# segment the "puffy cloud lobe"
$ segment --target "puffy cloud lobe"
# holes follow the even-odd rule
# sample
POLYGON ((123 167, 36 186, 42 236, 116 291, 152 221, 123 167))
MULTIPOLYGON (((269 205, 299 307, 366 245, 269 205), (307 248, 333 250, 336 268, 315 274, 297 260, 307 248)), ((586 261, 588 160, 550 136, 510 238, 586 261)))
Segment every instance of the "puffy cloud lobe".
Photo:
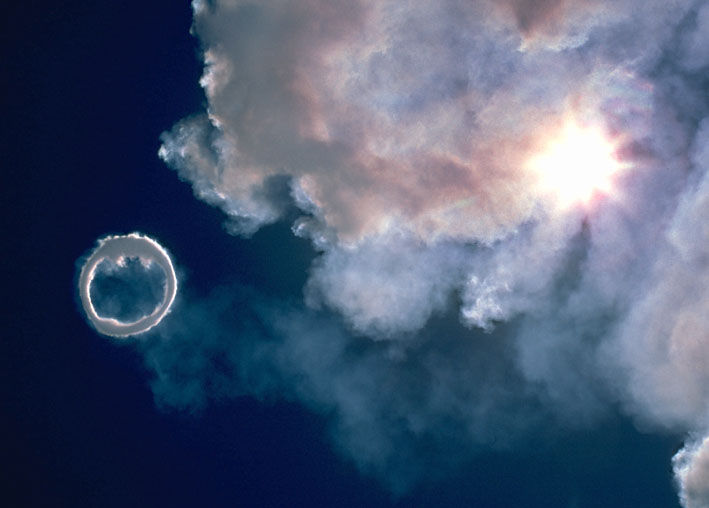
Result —
POLYGON ((651 281, 622 327, 616 348, 630 373, 629 382, 633 403, 641 414, 667 425, 694 428, 698 425, 706 425, 709 414, 709 352, 709 254, 709 227, 706 219, 709 215, 709 121, 705 120, 695 139, 693 160, 695 167, 694 182, 682 196, 652 270, 651 281))
MULTIPOLYGON (((493 4, 450 1, 435 5, 361 2, 324 6, 317 2, 221 3, 196 9, 195 29, 205 45, 205 73, 202 80, 209 101, 208 116, 185 120, 164 136, 160 155, 192 183, 198 196, 225 210, 235 231, 247 235, 263 224, 276 221, 284 207, 283 196, 268 192, 269 183, 280 174, 290 183, 295 202, 315 219, 301 233, 310 235, 323 248, 341 249, 326 259, 362 256, 367 248, 356 248, 359 242, 378 243, 384 249, 398 249, 399 236, 408 236, 408 245, 431 246, 431 253, 417 258, 422 261, 444 251, 453 242, 491 244, 512 235, 524 224, 540 221, 539 209, 546 207, 524 163, 569 112, 592 119, 603 104, 613 102, 613 114, 620 122, 636 113, 632 74, 616 72, 612 63, 594 66, 574 53, 519 52, 520 35, 493 4)), ((489 274, 473 272, 455 284, 430 283, 419 287, 418 301, 430 296, 436 308, 442 284, 454 289, 468 281, 468 301, 463 319, 481 326, 510 312, 495 309, 507 282, 494 280, 489 274)), ((365 331, 414 329, 430 311, 419 312, 413 304, 407 318, 390 312, 373 320, 354 304, 359 329, 367 322, 378 323, 365 331)), ((341 293, 328 284, 318 291, 331 306, 345 310, 341 293)), ((380 291, 399 294, 413 290, 393 276, 380 291)), ((560 12, 576 13, 586 8, 566 3, 560 12)), ((532 11, 519 1, 515 12, 532 11)), ((348 266, 364 265, 366 261, 352 259, 348 266)), ((544 215, 542 221, 555 221, 554 216, 544 215)), ((334 280, 318 276, 314 281, 334 280)))
POLYGON ((673 465, 676 478, 679 486, 681 502, 685 508, 709 508, 709 438, 703 438, 687 445, 673 457, 673 465))
POLYGON ((320 301, 326 302, 346 316, 356 330, 363 332, 373 332, 380 336, 388 336, 403 332, 414 332, 422 328, 434 311, 442 311, 450 299, 452 291, 458 287, 469 261, 471 249, 454 244, 444 243, 429 247, 408 237, 398 234, 390 234, 387 238, 373 237, 353 248, 342 247, 329 250, 314 264, 309 283, 309 300, 313 305, 320 301))
POLYGON ((578 233, 580 219, 575 213, 561 220, 555 219, 537 224, 529 224, 521 228, 517 233, 486 248, 479 249, 472 258, 463 296, 462 317, 466 322, 484 329, 491 329, 495 321, 504 321, 524 311, 531 311, 539 306, 550 282, 555 276, 559 266, 568 253, 572 237, 578 233))
POLYGON ((315 206, 318 217, 344 241, 354 242, 398 224, 427 240, 444 235, 484 241, 493 240, 530 217, 537 197, 530 193, 529 177, 520 167, 543 129, 564 113, 570 96, 582 89, 601 85, 603 70, 594 69, 567 55, 552 60, 516 51, 519 38, 501 23, 486 22, 486 4, 448 2, 435 6, 406 7, 392 3, 346 2, 347 6, 301 2, 276 2, 253 5, 236 2, 218 4, 195 19, 196 30, 206 44, 204 86, 208 97, 211 126, 200 119, 189 121, 165 136, 161 155, 194 181, 196 191, 242 221, 256 225, 274 220, 275 209, 260 192, 264 180, 275 174, 286 173, 315 206))
POLYGON ((171 133, 162 135, 163 144, 158 154, 177 170, 180 177, 191 182, 195 193, 199 198, 222 209, 230 219, 229 224, 233 232, 247 235, 253 233, 262 225, 274 222, 279 216, 278 202, 261 197, 269 194, 263 190, 268 186, 268 175, 264 177, 249 173, 248 169, 242 167, 238 176, 228 170, 236 161, 230 159, 236 155, 218 137, 218 133, 205 116, 198 116, 184 120, 174 127, 171 133))
POLYGON ((387 477, 396 454, 416 456, 416 435, 433 434, 441 421, 455 421, 456 434, 470 441, 489 441, 490 429, 510 414, 501 408, 527 403, 542 413, 550 408, 563 422, 590 423, 615 400, 643 421, 682 432, 706 429, 709 404, 707 226, 709 192, 707 123, 709 107, 699 74, 706 66, 707 5, 687 0, 598 2, 569 0, 481 2, 275 1, 255 3, 226 0, 194 3, 196 32, 204 47, 207 113, 184 120, 164 135, 159 155, 193 186, 197 196, 225 211, 234 232, 246 235, 278 219, 294 204, 303 214, 292 227, 295 234, 310 238, 321 253, 311 268, 306 294, 308 309, 294 312, 267 331, 225 324, 213 338, 204 337, 200 354, 191 354, 182 374, 167 347, 154 349, 151 358, 160 377, 155 390, 177 405, 192 403, 211 391, 263 393, 292 384, 292 394, 316 409, 335 412, 336 440, 365 468, 387 477), (525 164, 568 118, 604 127, 617 138, 620 153, 633 167, 617 176, 612 193, 585 209, 560 207, 540 190, 525 164), (491 369, 514 371, 514 388, 493 374, 497 386, 471 372, 482 349, 491 369), (463 323, 476 332, 434 333, 436 320, 456 305, 463 323), (337 310, 346 325, 323 324, 311 316, 315 308, 337 310), (230 370, 222 376, 211 373, 210 354, 227 358, 230 370), (391 381, 393 371, 426 386, 414 395, 405 383, 391 381), (405 423, 406 432, 396 433, 383 407, 405 423), (238 345, 223 336, 227 329, 240 330, 238 345), (516 388, 525 398, 505 397, 516 388), (500 351, 485 341, 499 340, 500 351), (457 386, 475 386, 462 394, 457 386))

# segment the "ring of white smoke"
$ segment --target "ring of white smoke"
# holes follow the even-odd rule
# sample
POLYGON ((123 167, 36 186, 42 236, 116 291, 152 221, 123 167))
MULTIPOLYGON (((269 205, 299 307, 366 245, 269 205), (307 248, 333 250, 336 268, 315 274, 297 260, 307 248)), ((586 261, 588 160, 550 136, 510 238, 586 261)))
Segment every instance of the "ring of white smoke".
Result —
POLYGON ((177 277, 171 260, 166 250, 157 242, 151 238, 135 233, 126 235, 110 236, 99 240, 99 244, 87 259, 81 270, 79 278, 79 289, 81 301, 85 312, 89 320, 97 331, 105 335, 117 337, 126 337, 146 332, 158 324, 169 311, 177 292, 177 277), (155 263, 164 271, 166 279, 162 301, 152 313, 132 322, 123 322, 114 318, 103 317, 98 315, 91 299, 90 288, 98 265, 105 260, 110 260, 122 267, 127 258, 138 258, 144 266, 155 263))

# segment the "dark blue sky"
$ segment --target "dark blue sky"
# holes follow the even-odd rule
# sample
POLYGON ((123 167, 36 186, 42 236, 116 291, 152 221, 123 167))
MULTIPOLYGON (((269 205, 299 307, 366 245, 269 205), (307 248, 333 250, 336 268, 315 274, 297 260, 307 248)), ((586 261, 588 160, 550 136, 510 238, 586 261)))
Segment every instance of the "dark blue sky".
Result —
POLYGON ((186 2, 160 1, 64 2, 27 1, 11 6, 2 17, 2 209, 5 267, 1 357, 2 424, 0 505, 6 506, 124 507, 129 506, 410 506, 677 507, 669 459, 682 442, 678 437, 641 433, 630 422, 615 416, 589 431, 568 431, 553 443, 531 437, 524 445, 506 452, 483 452, 464 461, 464 465, 442 479, 426 481, 396 500, 376 480, 360 475, 354 466, 331 449, 326 417, 311 414, 297 404, 275 398, 265 403, 246 397, 213 402, 197 414, 156 407, 149 384, 151 375, 134 346, 100 337, 87 325, 76 303, 76 262, 103 234, 140 231, 158 238, 173 254, 191 294, 205 294, 217 284, 236 282, 257 288, 264 295, 285 299, 299 296, 313 255, 307 241, 292 237, 287 223, 266 227, 248 241, 225 234, 220 213, 193 197, 192 190, 158 159, 159 134, 203 105, 197 42, 189 34, 192 13, 186 2))

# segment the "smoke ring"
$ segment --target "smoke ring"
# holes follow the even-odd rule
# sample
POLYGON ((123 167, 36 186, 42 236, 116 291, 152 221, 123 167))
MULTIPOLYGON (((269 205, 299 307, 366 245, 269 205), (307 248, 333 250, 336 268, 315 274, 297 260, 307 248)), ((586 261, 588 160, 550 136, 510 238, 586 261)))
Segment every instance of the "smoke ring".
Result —
POLYGON ((172 262, 168 253, 158 242, 151 238, 137 233, 133 233, 126 235, 110 236, 99 240, 99 244, 87 259, 81 269, 79 277, 79 289, 81 302, 88 319, 97 331, 105 335, 116 337, 126 337, 146 332, 158 324, 169 311, 177 292, 177 277, 172 262), (95 275, 96 268, 102 261, 108 259, 120 265, 125 259, 131 257, 138 258, 143 264, 156 263, 164 270, 166 281, 162 301, 152 313, 132 322, 124 322, 116 319, 99 316, 94 307, 90 294, 90 287, 95 275))

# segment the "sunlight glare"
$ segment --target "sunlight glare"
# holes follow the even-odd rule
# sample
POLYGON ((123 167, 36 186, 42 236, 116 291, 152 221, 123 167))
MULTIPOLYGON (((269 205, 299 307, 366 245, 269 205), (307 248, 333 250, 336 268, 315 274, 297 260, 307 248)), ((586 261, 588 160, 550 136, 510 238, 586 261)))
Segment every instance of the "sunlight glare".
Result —
POLYGON ((537 179, 540 191, 544 194, 553 196, 560 207, 565 208, 579 204, 588 205, 594 196, 599 193, 606 195, 612 192, 614 177, 623 166, 616 157, 617 146, 605 136, 602 130, 596 127, 583 127, 569 119, 564 126, 560 135, 550 140, 539 153, 530 159, 529 168, 537 179))

